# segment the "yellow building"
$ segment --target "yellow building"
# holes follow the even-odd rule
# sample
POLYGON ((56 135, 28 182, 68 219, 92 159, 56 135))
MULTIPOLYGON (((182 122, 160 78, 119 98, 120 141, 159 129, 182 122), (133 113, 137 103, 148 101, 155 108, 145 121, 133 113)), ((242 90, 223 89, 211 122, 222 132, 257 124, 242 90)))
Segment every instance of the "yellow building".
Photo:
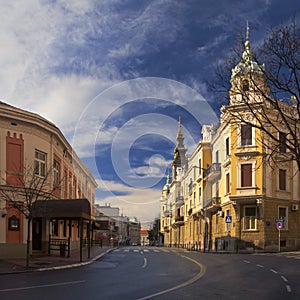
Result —
MULTIPOLYGON (((169 224, 161 214, 161 220, 169 231, 177 231, 180 227, 180 238, 169 234, 175 243, 168 244, 181 245, 187 248, 206 251, 210 250, 219 251, 260 251, 295 250, 300 248, 300 224, 299 202, 300 196, 298 168, 284 144, 278 144, 271 139, 266 132, 258 129, 259 125, 268 126, 266 120, 271 119, 275 125, 269 129, 278 134, 278 140, 289 139, 287 131, 281 118, 261 96, 261 92, 270 93, 264 77, 263 66, 259 66, 253 59, 247 34, 243 58, 232 71, 230 97, 230 104, 221 108, 220 124, 213 126, 204 125, 202 131, 202 139, 189 158, 185 168, 181 170, 180 177, 175 176, 172 181, 168 195, 164 196, 165 203, 170 206, 169 224), (174 216, 180 217, 180 223, 176 223, 174 216), (273 149, 277 149, 276 155, 271 156, 273 149), (281 225, 279 241, 278 224, 281 225), (177 203, 177 198, 182 200, 177 203), (256 116, 252 115, 255 110, 256 116)), ((295 113, 295 107, 281 102, 280 106, 287 115, 295 113)), ((177 163, 173 162, 173 173, 177 163)), ((161 231, 165 235, 166 231, 161 231)))

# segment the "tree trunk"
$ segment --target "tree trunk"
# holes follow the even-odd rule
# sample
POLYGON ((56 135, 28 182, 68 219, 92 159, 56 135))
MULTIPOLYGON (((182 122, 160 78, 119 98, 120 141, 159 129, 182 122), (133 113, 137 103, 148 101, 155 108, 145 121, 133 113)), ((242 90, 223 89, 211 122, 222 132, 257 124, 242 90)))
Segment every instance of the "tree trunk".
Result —
POLYGON ((28 269, 29 265, 30 251, 30 232, 31 218, 28 218, 27 221, 27 242, 26 257, 26 266, 28 269))

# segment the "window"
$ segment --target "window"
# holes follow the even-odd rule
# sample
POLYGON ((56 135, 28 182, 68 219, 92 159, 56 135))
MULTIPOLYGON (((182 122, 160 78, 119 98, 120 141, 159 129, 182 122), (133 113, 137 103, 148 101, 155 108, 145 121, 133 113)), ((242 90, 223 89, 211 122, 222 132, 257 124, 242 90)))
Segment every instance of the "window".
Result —
POLYGON ((54 182, 54 185, 57 185, 55 186, 59 185, 59 164, 58 162, 54 160, 53 165, 53 172, 54 180, 53 178, 54 182))
POLYGON ((245 93, 245 91, 249 91, 249 81, 246 79, 245 78, 242 82, 242 89, 245 93))
POLYGON ((35 150, 35 155, 34 166, 35 174, 39 176, 44 177, 46 176, 46 154, 38 150, 35 150))
POLYGON ((242 124, 241 127, 241 146, 247 146, 252 145, 252 126, 249 124, 242 124))
POLYGON ((51 232, 53 236, 58 236, 58 221, 55 219, 53 219, 51 223, 51 232))
POLYGON ((242 164, 241 167, 241 187, 251 187, 252 185, 252 164, 242 164))
POLYGON ((244 230, 256 230, 257 228, 257 221, 256 223, 257 217, 256 206, 249 206, 244 208, 244 230))
POLYGON ((201 166, 202 164, 201 159, 199 159, 198 164, 199 176, 201 176, 201 172, 202 170, 201 166))
POLYGON ((284 221, 282 225, 282 229, 288 229, 288 211, 287 207, 279 207, 278 210, 278 217, 279 219, 283 219, 284 221))
POLYGON ((226 148, 226 156, 228 157, 230 154, 230 149, 229 138, 226 138, 225 142, 226 148))
POLYGON ((286 153, 286 133, 280 132, 279 133, 279 152, 282 153, 286 153))
POLYGON ((218 233, 218 214, 216 214, 215 217, 215 233, 218 233))
POLYGON ((279 169, 279 190, 286 190, 286 170, 282 169, 279 169))
POLYGON ((215 154, 215 162, 218 163, 219 163, 219 151, 217 150, 215 154))
POLYGON ((226 176, 226 194, 230 193, 230 173, 227 173, 226 176))
POLYGON ((200 186, 199 191, 199 203, 201 206, 202 202, 202 190, 200 186))
POLYGON ((20 228, 20 219, 16 216, 15 215, 11 216, 8 220, 8 229, 12 231, 18 231, 20 228))

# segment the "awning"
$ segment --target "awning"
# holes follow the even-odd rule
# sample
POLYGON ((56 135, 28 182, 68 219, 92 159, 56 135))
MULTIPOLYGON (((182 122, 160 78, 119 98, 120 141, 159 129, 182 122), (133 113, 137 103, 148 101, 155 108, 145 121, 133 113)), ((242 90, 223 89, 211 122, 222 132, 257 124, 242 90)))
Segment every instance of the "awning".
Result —
POLYGON ((57 200, 53 199, 54 200, 39 200, 33 203, 32 212, 32 216, 35 218, 43 217, 48 218, 62 218, 60 219, 66 218, 70 219, 75 218, 81 218, 91 220, 91 209, 90 202, 86 199, 61 199, 57 200))

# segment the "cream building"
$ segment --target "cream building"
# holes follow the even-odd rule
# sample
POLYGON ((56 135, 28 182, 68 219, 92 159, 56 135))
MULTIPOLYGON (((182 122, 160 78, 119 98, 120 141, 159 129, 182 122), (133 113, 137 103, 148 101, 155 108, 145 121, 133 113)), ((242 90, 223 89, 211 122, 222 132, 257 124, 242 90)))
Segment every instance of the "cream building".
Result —
POLYGON ((2 192, 0 198, 0 257, 24 257, 26 253, 27 232, 30 232, 30 253, 51 252, 58 250, 58 246, 63 243, 67 248, 68 254, 71 249, 82 247, 84 239, 92 238, 92 226, 94 218, 94 207, 96 182, 90 172, 78 157, 59 129, 52 123, 38 115, 0 102, 0 188, 2 192), (33 193, 32 202, 27 208, 23 197, 10 202, 3 196, 8 189, 12 191, 29 191, 33 193), (24 209, 25 214, 29 207, 32 219, 29 230, 27 220, 17 207, 24 209), (40 192, 41 196, 37 195, 38 183, 45 181, 40 192), (47 200, 46 194, 51 191, 51 200, 47 200))

